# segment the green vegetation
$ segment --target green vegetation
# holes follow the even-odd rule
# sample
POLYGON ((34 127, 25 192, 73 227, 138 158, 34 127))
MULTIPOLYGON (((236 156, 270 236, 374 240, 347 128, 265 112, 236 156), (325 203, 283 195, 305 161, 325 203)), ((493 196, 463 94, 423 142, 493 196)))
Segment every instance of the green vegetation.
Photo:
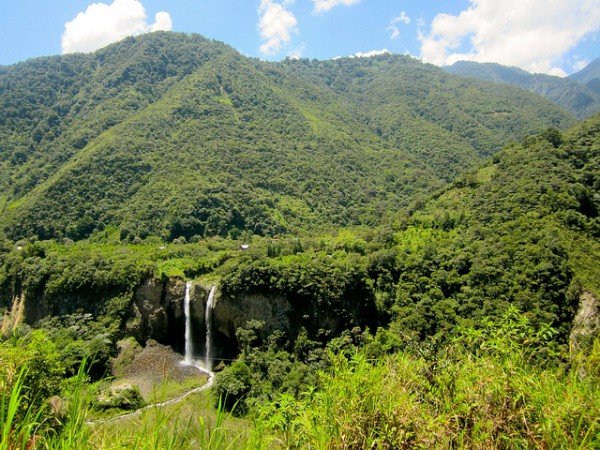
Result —
POLYGON ((580 71, 573 74, 568 77, 575 81, 584 85, 589 89, 594 92, 598 95, 600 95, 600 58, 596 58, 580 71))
POLYGON ((113 422, 94 425, 90 441, 84 449, 112 448, 163 449, 199 448, 216 450, 252 448, 248 443, 250 424, 246 421, 233 418, 220 407, 214 408, 209 396, 200 393, 179 405, 146 411, 138 418, 129 419, 122 422, 113 422))
MULTIPOLYGON (((479 63, 471 61, 459 61, 450 66, 444 68, 448 73, 517 86, 524 89, 535 93, 549 100, 580 118, 587 118, 600 111, 600 89, 593 89, 593 84, 587 84, 586 71, 591 70, 595 62, 591 63, 589 69, 585 68, 580 72, 565 78, 538 73, 532 74, 516 67, 509 67, 494 63, 479 63)), ((600 82, 596 81, 599 87, 600 82)))
POLYGON ((397 209, 451 181, 461 171, 501 148, 504 143, 551 126, 564 127, 574 122, 570 115, 533 95, 478 81, 466 81, 407 57, 397 56, 317 62, 304 60, 268 63, 246 58, 229 47, 196 36, 160 32, 124 40, 92 54, 42 58, 9 67, 0 76, 0 225, 8 238, 70 239, 77 241, 111 227, 118 227, 121 240, 132 241, 153 235, 169 241, 183 237, 187 240, 216 236, 238 238, 243 231, 266 236, 319 232, 338 226, 377 225, 397 209))
MULTIPOLYGON (((548 102, 514 88, 453 76, 404 56, 270 63, 245 58, 229 47, 196 36, 156 33, 126 40, 92 54, 40 59, 2 69, 0 82, 0 223, 5 233, 0 242, 0 423, 0 448, 58 448, 594 448, 600 446, 600 351, 598 305, 600 294, 600 115, 564 131, 573 118, 548 102), (155 380, 139 391, 130 380, 112 384, 149 338, 178 348, 184 280, 194 280, 195 297, 218 285, 212 336, 221 340, 222 360, 212 389, 119 419, 113 414, 179 395, 204 379, 183 374, 176 386, 160 363, 155 368, 164 390, 151 393, 155 380)), ((204 305, 194 301, 196 323, 204 319, 204 305)))
MULTIPOLYGON (((500 321, 486 321, 480 329, 458 329, 449 344, 433 352, 424 348, 384 354, 392 349, 380 346, 386 339, 383 332, 361 344, 361 350, 348 341, 344 350, 326 353, 327 365, 313 372, 313 379, 301 378, 300 383, 315 383, 296 394, 286 391, 273 400, 263 399, 253 409, 254 425, 230 418, 219 405, 216 413, 210 413, 204 396, 169 411, 154 410, 122 423, 100 423, 89 428, 82 419, 87 407, 80 390, 70 397, 71 404, 61 423, 53 433, 37 426, 41 410, 29 408, 19 421, 10 420, 20 403, 25 401, 19 378, 11 390, 3 391, 2 415, 7 418, 1 449, 34 443, 41 448, 184 448, 197 444, 204 448, 407 448, 418 446, 429 448, 517 447, 572 448, 594 448, 598 446, 600 408, 598 363, 600 356, 598 343, 563 367, 557 354, 548 351, 547 345, 553 334, 551 327, 534 328, 518 310, 510 309, 500 321), (198 418, 198 410, 212 418, 198 418)), ((277 354, 269 365, 279 368, 283 362, 277 354)))
MULTIPOLYGON (((81 243, 25 242, 3 246, 1 277, 6 304, 21 292, 27 306, 35 311, 35 297, 56 316, 39 320, 36 330, 18 326, 1 343, 3 413, 15 426, 5 433, 5 442, 29 442, 36 438, 50 449, 63 439, 100 448, 117 445, 180 448, 200 440, 212 448, 315 447, 495 447, 528 446, 593 448, 598 445, 600 406, 598 395, 598 331, 571 347, 566 344, 581 293, 598 297, 598 200, 600 116, 564 133, 552 129, 507 147, 482 168, 466 173, 425 203, 414 203, 389 226, 278 240, 245 235, 252 247, 240 252, 239 242, 217 239, 167 245, 151 238, 136 244, 121 244, 117 231, 108 229, 81 243), (217 376, 211 401, 243 419, 231 418, 221 409, 212 425, 191 426, 181 418, 193 414, 184 411, 145 413, 137 434, 111 422, 89 429, 81 418, 89 408, 99 409, 94 387, 84 382, 104 375, 117 338, 122 337, 135 286, 149 276, 200 276, 219 281, 224 296, 262 294, 288 297, 300 312, 292 328, 267 334, 263 322, 252 320, 236 332, 241 355, 217 376), (53 423, 52 404, 67 405, 80 405, 53 423), (331 336, 332 319, 341 320, 347 331, 331 336), (68 400, 74 382, 80 379, 79 400, 68 400), (92 361, 84 378, 77 364, 82 358, 92 361)), ((202 415, 210 415, 210 400, 205 395, 202 415)), ((123 407, 122 395, 112 400, 123 407)))
MULTIPOLYGON (((478 331, 467 329, 457 335, 453 344, 428 357, 401 352, 389 357, 369 359, 369 344, 364 350, 346 355, 331 355, 331 368, 320 373, 319 388, 305 391, 299 399, 285 394, 275 402, 265 404, 260 409, 256 433, 261 436, 273 433, 273 442, 281 443, 281 448, 526 448, 594 448, 598 446, 600 402, 597 390, 599 379, 593 376, 580 377, 574 372, 550 366, 545 368, 531 363, 539 351, 543 352, 549 329, 534 331, 517 310, 510 310, 503 320, 478 331)), ((582 364, 586 364, 598 357, 595 352, 582 364)))
POLYGON ((357 267, 367 267, 379 311, 380 328, 374 336, 356 328, 326 343, 304 333, 291 342, 276 334, 260 341, 257 324, 238 332, 243 349, 240 358, 217 377, 215 393, 228 396, 240 411, 261 416, 260 435, 275 431, 278 441, 291 448, 388 447, 510 446, 595 447, 598 433, 598 397, 593 379, 585 377, 596 357, 598 336, 585 344, 588 353, 568 355, 566 345, 581 294, 586 291, 598 296, 598 266, 591 261, 600 255, 598 236, 599 116, 563 135, 554 129, 526 139, 523 145, 511 145, 494 157, 489 165, 463 176, 424 205, 415 205, 395 223, 396 231, 382 229, 377 236, 367 234, 345 246, 357 267), (356 356, 346 357, 350 345, 362 348, 356 356))

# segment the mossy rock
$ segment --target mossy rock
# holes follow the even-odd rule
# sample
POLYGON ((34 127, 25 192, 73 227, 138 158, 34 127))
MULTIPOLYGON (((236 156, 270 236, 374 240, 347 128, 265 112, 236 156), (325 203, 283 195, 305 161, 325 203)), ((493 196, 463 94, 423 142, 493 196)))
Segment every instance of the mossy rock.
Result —
POLYGON ((100 394, 93 403, 93 407, 98 410, 104 411, 112 409, 131 410, 136 410, 145 406, 146 404, 137 386, 127 386, 115 389, 110 389, 100 394))

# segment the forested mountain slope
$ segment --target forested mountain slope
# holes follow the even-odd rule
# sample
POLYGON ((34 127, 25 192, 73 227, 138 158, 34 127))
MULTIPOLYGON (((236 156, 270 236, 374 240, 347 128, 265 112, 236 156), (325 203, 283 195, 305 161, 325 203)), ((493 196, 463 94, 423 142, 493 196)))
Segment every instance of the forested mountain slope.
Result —
POLYGON ((600 110, 600 93, 577 79, 577 74, 567 78, 563 78, 544 74, 532 74, 516 67, 509 67, 494 63, 479 63, 471 61, 459 61, 450 66, 444 68, 448 73, 517 86, 540 95, 565 109, 580 118, 589 117, 600 110))
MULTIPOLYGON (((523 342, 527 348, 536 347, 535 339, 545 340, 525 361, 537 370, 548 361, 568 357, 570 364, 576 364, 577 351, 592 349, 599 332, 597 308, 600 289, 600 219, 600 169, 600 115, 564 133, 548 132, 529 139, 522 145, 510 145, 494 156, 492 162, 466 175, 423 204, 416 205, 391 228, 378 229, 344 245, 318 244, 297 255, 268 255, 239 262, 223 274, 222 285, 246 296, 287 293, 284 288, 303 279, 292 292, 315 292, 314 299, 333 295, 341 280, 331 285, 320 278, 334 261, 354 267, 352 275, 345 273, 341 279, 372 288, 363 290, 365 297, 373 297, 378 309, 379 328, 372 335, 355 328, 330 342, 328 349, 339 352, 351 345, 361 348, 375 362, 388 353, 413 352, 431 357, 432 374, 455 358, 460 335, 478 349, 499 355, 502 361, 509 361, 514 349, 503 351, 501 342, 523 342), (574 317, 588 298, 586 331, 572 340, 574 317), (496 340, 488 346, 484 337, 492 327, 496 340), (513 332, 525 324, 529 329, 526 335, 513 332)), ((279 406, 301 393, 315 382, 310 379, 328 359, 318 334, 309 332, 292 339, 284 348, 272 346, 282 335, 260 336, 249 329, 246 336, 253 338, 251 351, 244 346, 237 361, 217 376, 216 391, 243 410, 257 408, 268 399, 279 406), (283 360, 289 369, 274 373, 272 366, 283 360)), ((499 407, 493 400, 486 411, 497 411, 499 407)), ((457 392, 452 375, 448 392, 457 392)), ((514 381, 515 365, 505 375, 514 381)), ((363 379, 357 399, 365 395, 363 379)), ((486 365, 484 378, 494 380, 486 365)), ((352 304, 352 296, 346 294, 347 304, 352 304)), ((588 376, 580 371, 577 380, 588 376)), ((465 388, 470 394, 479 388, 465 388)))
POLYGON ((518 136, 523 136, 548 125, 560 127, 559 108, 535 95, 525 94, 520 90, 477 80, 467 80, 449 75, 439 68, 403 55, 383 55, 375 58, 343 58, 329 61, 287 60, 282 64, 292 73, 297 74, 317 84, 326 86, 338 95, 348 99, 358 106, 365 116, 367 122, 374 133, 383 137, 392 145, 401 148, 407 148, 450 179, 464 168, 465 156, 465 146, 478 157, 494 153, 508 141, 518 136))
POLYGON ((492 164, 462 177, 436 198, 415 209, 403 223, 404 230, 397 237, 401 254, 396 255, 398 280, 397 295, 393 306, 400 329, 413 329, 423 335, 433 334, 464 320, 473 324, 481 317, 504 310, 510 303, 539 321, 553 324, 568 334, 582 292, 587 291, 598 297, 600 293, 600 275, 597 262, 600 255, 600 119, 598 115, 562 135, 555 133, 547 133, 529 140, 523 145, 511 145, 495 156, 492 164))
MULTIPOLYGON (((81 359, 94 361, 86 374, 97 379, 133 353, 119 344, 125 336, 155 348, 154 338, 177 349, 185 339, 182 313, 187 281, 196 298, 191 312, 200 331, 209 286, 217 286, 218 299, 213 310, 213 342, 232 354, 210 353, 228 362, 214 379, 214 402, 246 417, 256 430, 239 448, 259 448, 283 442, 292 446, 340 447, 352 440, 356 448, 389 447, 493 448, 513 444, 567 448, 598 448, 598 306, 600 271, 600 115, 561 133, 553 128, 504 147, 486 160, 424 200, 397 193, 387 225, 330 229, 315 235, 251 238, 250 248, 240 250, 241 241, 214 237, 191 243, 165 243, 154 237, 122 243, 108 229, 76 242, 0 240, 0 307, 2 327, 0 378, 6 380, 3 399, 22 394, 12 430, 28 429, 23 442, 57 442, 56 447, 111 448, 147 442, 194 447, 205 429, 176 426, 211 413, 208 397, 188 406, 177 405, 173 414, 140 414, 144 426, 134 433, 110 420, 88 429, 89 414, 116 414, 142 404, 121 403, 108 412, 99 402, 109 383, 72 382, 81 359), (588 328, 580 339, 570 339, 574 318, 584 299, 589 299, 588 328), (64 422, 57 422, 47 405, 49 396, 73 402, 64 422), (84 386, 92 404, 76 402, 84 386), (25 378, 13 376, 26 367, 25 378), (37 428, 38 416, 48 424, 37 428)), ((229 202, 247 201, 274 170, 289 170, 290 158, 303 178, 316 171, 305 197, 334 188, 362 189, 355 179, 339 180, 340 172, 374 184, 380 179, 366 170, 391 170, 368 160, 372 151, 388 166, 406 157, 407 174, 415 170, 441 185, 419 153, 402 153, 375 130, 357 92, 345 99, 325 84, 287 73, 289 69, 222 54, 180 81, 176 81, 166 94, 94 139, 46 180, 11 204, 9 220, 61 221, 57 211, 105 206, 116 224, 158 204, 155 216, 144 216, 130 231, 161 225, 164 212, 183 212, 176 232, 201 226, 194 221, 203 210, 229 221, 229 202), (200 185, 222 182, 221 203, 193 203, 200 185), (147 165, 136 190, 127 184, 137 176, 137 161, 147 165), (310 146, 290 149, 290 141, 308 136, 310 146), (93 189, 100 182, 109 192, 105 196, 93 189), (269 157, 251 159, 259 148, 269 157), (273 147, 287 152, 277 161, 273 147), (262 124, 266 117, 279 134, 262 124)), ((260 187, 277 201, 291 183, 282 175, 276 188, 260 187)), ((315 197, 319 206, 339 203, 315 197)), ((242 434, 230 434, 232 447, 242 434)))
POLYGON ((82 238, 107 225, 120 226, 122 238, 156 235, 166 238, 236 234, 245 229, 257 234, 274 235, 336 225, 376 224, 393 209, 444 185, 461 171, 502 146, 505 142, 551 126, 562 127, 574 122, 571 116, 538 97, 489 83, 454 77, 432 66, 399 56, 319 62, 308 61, 269 63, 247 58, 229 47, 197 36, 161 32, 128 39, 91 54, 42 58, 4 68, 0 76, 0 222, 7 237, 82 238))
POLYGON ((600 58, 596 58, 583 69, 569 76, 569 78, 579 83, 583 84, 598 95, 600 95, 600 58))

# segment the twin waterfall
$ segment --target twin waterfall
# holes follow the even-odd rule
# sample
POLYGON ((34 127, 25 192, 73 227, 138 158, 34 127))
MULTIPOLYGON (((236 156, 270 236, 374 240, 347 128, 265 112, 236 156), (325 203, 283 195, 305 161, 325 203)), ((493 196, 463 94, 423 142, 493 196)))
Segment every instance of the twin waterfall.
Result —
POLYGON ((191 296, 191 292, 192 282, 187 282, 186 284, 184 300, 185 329, 185 350, 184 363, 188 365, 193 365, 193 347, 191 325, 191 315, 190 308, 191 296))
POLYGON ((214 304, 214 295, 216 290, 216 286, 212 286, 209 293, 206 305, 205 312, 206 334, 206 343, 205 366, 206 370, 210 372, 212 368, 212 354, 211 352, 212 348, 211 344, 212 328, 212 312, 214 304))
MULTIPOLYGON (((184 364, 189 365, 197 365, 193 358, 194 349, 193 348, 193 341, 191 315, 190 305, 191 301, 191 296, 192 282, 188 281, 186 284, 184 300, 185 332, 185 347, 184 364)), ((212 366, 211 338, 212 332, 212 312, 214 304, 214 295, 216 290, 216 286, 212 286, 209 293, 205 310, 206 338, 206 348, 203 369, 210 373, 212 366)))

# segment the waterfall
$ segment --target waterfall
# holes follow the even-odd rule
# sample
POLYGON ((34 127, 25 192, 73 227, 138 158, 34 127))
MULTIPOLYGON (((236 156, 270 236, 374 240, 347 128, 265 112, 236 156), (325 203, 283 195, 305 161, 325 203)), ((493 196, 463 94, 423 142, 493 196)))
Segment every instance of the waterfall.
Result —
MULTIPOLYGON (((184 301, 185 331, 185 349, 184 364, 189 365, 193 365, 200 367, 193 361, 193 342, 191 316, 191 311, 190 309, 192 282, 186 282, 184 301)), ((214 297, 216 290, 216 286, 212 286, 209 293, 206 305, 205 312, 206 340, 206 349, 204 365, 204 368, 209 374, 212 367, 212 348, 211 343, 212 339, 212 314, 214 303, 214 297)))
POLYGON ((192 282, 190 281, 186 283, 184 302, 185 328, 185 350, 184 363, 189 365, 193 365, 193 344, 192 340, 191 317, 190 308, 191 294, 192 282))
POLYGON ((209 293, 206 305, 205 312, 206 334, 206 343, 205 366, 206 370, 210 373, 212 366, 211 338, 212 332, 212 312, 214 304, 214 295, 216 290, 216 286, 212 286, 209 293))

